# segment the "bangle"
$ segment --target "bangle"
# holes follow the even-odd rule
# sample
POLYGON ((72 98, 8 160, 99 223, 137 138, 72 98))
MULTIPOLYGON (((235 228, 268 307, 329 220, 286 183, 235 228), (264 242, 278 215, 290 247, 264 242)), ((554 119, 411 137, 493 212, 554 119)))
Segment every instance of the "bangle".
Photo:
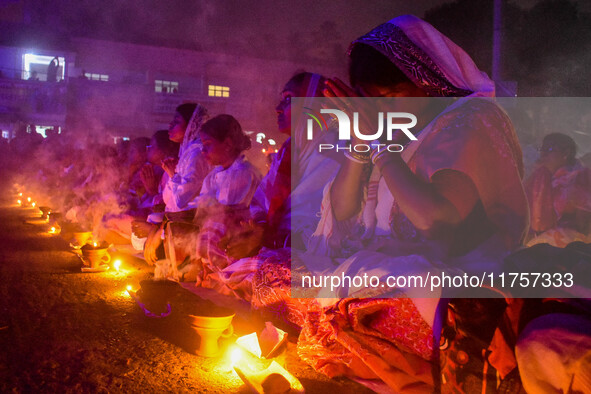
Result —
POLYGON ((384 154, 388 152, 386 149, 381 150, 379 151, 376 149, 374 149, 371 154, 371 160, 374 165, 375 165, 378 158, 383 157, 384 154))
POLYGON ((344 154, 348 159, 354 162, 361 164, 369 164, 370 162, 370 157, 368 156, 364 156, 357 154, 353 154, 353 152, 351 152, 345 151, 344 154))
POLYGON ((353 150, 348 153, 353 157, 359 160, 369 160, 371 151, 365 152, 360 152, 353 150))

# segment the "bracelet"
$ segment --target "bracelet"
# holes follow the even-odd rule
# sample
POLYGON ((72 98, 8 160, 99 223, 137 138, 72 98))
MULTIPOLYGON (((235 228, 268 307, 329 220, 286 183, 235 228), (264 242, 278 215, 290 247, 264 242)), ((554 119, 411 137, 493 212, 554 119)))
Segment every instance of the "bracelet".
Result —
POLYGON ((345 151, 344 154, 348 159, 354 162, 361 164, 369 164, 370 162, 370 157, 368 156, 364 156, 357 154, 356 155, 351 152, 345 151))
POLYGON ((384 154, 388 152, 386 149, 385 149, 378 151, 378 149, 374 149, 371 154, 371 160, 374 165, 375 165, 378 158, 383 156, 384 154))

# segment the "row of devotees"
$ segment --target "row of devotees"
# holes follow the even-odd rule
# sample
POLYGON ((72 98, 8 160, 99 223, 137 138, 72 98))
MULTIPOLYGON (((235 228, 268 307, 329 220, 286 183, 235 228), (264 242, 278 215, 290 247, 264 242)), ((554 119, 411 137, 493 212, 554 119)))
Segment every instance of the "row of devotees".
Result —
POLYGON ((387 289, 394 295, 345 286, 330 293, 325 289, 309 287, 298 297, 292 297, 291 281, 309 274, 399 276, 446 270, 469 273, 500 272, 505 257, 528 244, 547 243, 561 248, 574 241, 589 242, 590 172, 575 158, 576 146, 570 137, 556 133, 545 137, 535 168, 525 182, 521 149, 509 117, 494 101, 494 85, 463 50, 423 20, 404 15, 382 24, 350 45, 349 83, 303 71, 287 81, 276 109, 279 131, 289 136, 275 156, 265 177, 244 156, 252 143, 235 118, 227 114, 211 116, 201 104, 188 103, 178 106, 168 131, 158 131, 150 139, 134 139, 125 152, 98 146, 85 150, 58 144, 38 151, 35 171, 23 183, 35 183, 68 220, 92 227, 101 239, 132 244, 154 268, 154 277, 194 283, 250 302, 254 311, 299 333, 298 354, 302 359, 329 377, 348 376, 379 392, 489 392, 522 386, 529 393, 568 392, 591 392, 591 316, 588 299, 443 298, 439 296, 421 297, 411 289, 387 289), (440 114, 420 124, 420 136, 400 153, 354 152, 319 153, 319 143, 337 144, 334 130, 306 139, 303 128, 291 127, 291 97, 329 97, 337 104, 346 105, 345 97, 460 97, 440 114))

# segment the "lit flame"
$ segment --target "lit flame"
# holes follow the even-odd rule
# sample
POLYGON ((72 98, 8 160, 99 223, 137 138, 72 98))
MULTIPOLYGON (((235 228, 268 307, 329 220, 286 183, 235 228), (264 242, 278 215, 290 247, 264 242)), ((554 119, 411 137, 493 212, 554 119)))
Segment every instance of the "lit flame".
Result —
POLYGON ((19 197, 23 195, 22 191, 21 193, 20 191, 18 194, 19 197))
POLYGON ((132 291, 132 286, 131 285, 127 285, 126 288, 127 291, 130 292, 132 291))
POLYGON ((34 201, 32 204, 32 207, 35 207, 36 203, 34 201))
POLYGON ((55 233, 56 232, 56 228, 55 227, 51 227, 50 232, 51 233, 55 233))
POLYGON ((28 197, 27 200, 29 202, 31 202, 31 197, 28 197))
POLYGON ((278 149, 275 149, 275 153, 278 153, 278 149))
POLYGON ((266 153, 266 149, 264 147, 262 150, 262 153, 266 153))
POLYGON ((121 265, 121 260, 118 259, 113 262, 113 266, 118 273, 121 265))
POLYGON ((20 199, 18 200, 17 201, 18 205, 22 205, 22 201, 20 199))
POLYGON ((97 242, 93 242, 93 246, 96 248, 98 246, 97 242))

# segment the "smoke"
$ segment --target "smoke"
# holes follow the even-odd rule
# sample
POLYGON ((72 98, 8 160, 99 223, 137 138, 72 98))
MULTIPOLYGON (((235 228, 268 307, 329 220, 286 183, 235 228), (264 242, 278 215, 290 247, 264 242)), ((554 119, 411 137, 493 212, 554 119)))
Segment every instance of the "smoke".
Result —
POLYGON ((43 141, 40 136, 29 133, 20 133, 10 144, 12 165, 15 184, 28 196, 33 197, 37 205, 50 207, 53 213, 60 212, 66 221, 85 231, 91 231, 97 236, 105 215, 118 214, 132 208, 134 201, 129 192, 128 183, 129 168, 126 150, 110 141, 72 130, 60 135, 52 135, 43 141))

